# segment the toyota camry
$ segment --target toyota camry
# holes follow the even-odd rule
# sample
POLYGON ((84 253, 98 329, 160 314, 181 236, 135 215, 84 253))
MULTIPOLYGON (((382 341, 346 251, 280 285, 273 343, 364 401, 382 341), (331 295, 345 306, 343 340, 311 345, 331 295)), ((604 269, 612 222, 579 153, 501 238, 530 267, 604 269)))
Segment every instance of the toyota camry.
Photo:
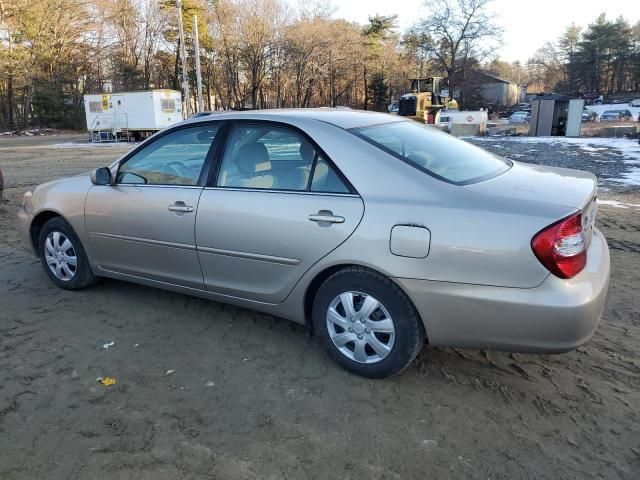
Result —
POLYGON ((502 158, 424 125, 388 114, 326 109, 304 109, 213 114, 191 119, 159 132, 110 165, 82 175, 46 183, 26 193, 18 215, 22 239, 27 249, 40 258, 47 276, 60 288, 75 290, 90 286, 100 277, 110 277, 242 306, 309 325, 334 359, 350 371, 369 377, 385 377, 399 372, 412 363, 423 344, 527 352, 566 352, 586 342, 593 335, 603 310, 609 279, 609 253, 606 241, 595 226, 597 183, 592 173, 524 164, 502 158))

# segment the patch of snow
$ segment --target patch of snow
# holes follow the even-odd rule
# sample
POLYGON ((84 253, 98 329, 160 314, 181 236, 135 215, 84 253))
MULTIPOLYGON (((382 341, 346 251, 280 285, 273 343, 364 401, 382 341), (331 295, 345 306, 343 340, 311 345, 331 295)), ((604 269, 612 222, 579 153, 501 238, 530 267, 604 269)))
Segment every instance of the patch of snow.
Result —
MULTIPOLYGON (((546 144, 561 147, 567 145, 572 145, 577 147, 590 156, 600 156, 599 151, 606 150, 614 150, 620 153, 621 159, 628 167, 629 171, 623 172, 619 178, 609 180, 620 184, 635 185, 640 185, 640 145, 636 139, 618 138, 588 137, 533 137, 524 136, 520 137, 500 137, 500 143, 546 144)), ((496 137, 476 137, 475 141, 488 143, 496 141, 496 137)), ((531 152, 535 150, 531 149, 526 152, 531 152)))
POLYGON ((640 204, 636 204, 626 203, 615 200, 605 200, 597 199, 597 203, 600 205, 610 206, 612 207, 625 209, 632 208, 640 209, 640 204))

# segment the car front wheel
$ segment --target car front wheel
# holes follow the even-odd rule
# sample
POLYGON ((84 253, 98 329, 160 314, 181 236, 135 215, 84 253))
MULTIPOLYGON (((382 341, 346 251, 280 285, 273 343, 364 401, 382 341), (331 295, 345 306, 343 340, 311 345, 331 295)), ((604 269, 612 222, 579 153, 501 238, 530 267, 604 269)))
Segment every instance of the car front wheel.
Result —
POLYGON ((378 378, 394 375, 405 369, 415 358, 423 343, 425 335, 422 323, 415 309, 403 291, 389 279, 373 271, 358 266, 339 271, 327 279, 319 289, 315 298, 312 312, 314 328, 331 357, 348 370, 365 377, 378 378))
POLYGON ((38 244, 40 257, 46 273, 56 285, 64 289, 74 290, 85 288, 94 283, 95 279, 82 244, 69 224, 63 218, 55 217, 46 222, 40 231, 38 244))

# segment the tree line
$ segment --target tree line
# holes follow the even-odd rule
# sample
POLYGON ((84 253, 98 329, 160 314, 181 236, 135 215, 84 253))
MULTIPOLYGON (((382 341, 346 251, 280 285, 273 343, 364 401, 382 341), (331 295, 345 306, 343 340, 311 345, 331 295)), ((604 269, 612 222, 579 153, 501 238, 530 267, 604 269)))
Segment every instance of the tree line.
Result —
POLYGON ((524 64, 493 61, 486 67, 497 73, 525 84, 534 85, 537 89, 548 93, 552 92, 568 94, 585 93, 597 93, 605 96, 613 94, 636 93, 640 92, 640 21, 632 25, 623 16, 610 21, 603 12, 585 29, 572 23, 556 41, 546 43, 524 64))
MULTIPOLYGON (((640 25, 631 26, 623 19, 608 21, 603 15, 583 31, 573 25, 558 42, 548 44, 525 64, 500 62, 495 56, 502 32, 490 10, 491 0, 425 0, 431 14, 404 32, 398 32, 395 16, 372 16, 365 25, 334 18, 330 2, 319 0, 302 1, 296 9, 284 0, 182 0, 182 17, 185 33, 186 60, 191 90, 195 88, 193 38, 194 20, 197 16, 205 105, 206 110, 228 109, 341 106, 363 109, 383 110, 389 101, 410 90, 410 77, 445 76, 450 91, 456 93, 462 106, 475 106, 468 73, 473 69, 489 70, 521 84, 538 82, 550 91, 623 91, 640 89, 640 25)), ((155 88, 181 89, 182 72, 175 0, 0 0, 0 129, 39 126, 82 128, 84 124, 83 94, 143 90, 155 88)))
MULTIPOLYGON (((190 86, 194 89, 195 81, 193 42, 194 16, 197 16, 205 106, 207 110, 228 109, 333 106, 343 105, 361 109, 384 108, 389 98, 405 91, 413 62, 405 57, 400 46, 401 37, 395 30, 395 17, 374 16, 365 26, 334 18, 324 2, 308 2, 295 10, 282 0, 182 0, 182 11, 190 86)), ((154 88, 181 89, 182 73, 176 7, 172 0, 0 0, 0 128, 34 125, 65 127, 82 127, 84 120, 82 97, 87 93, 144 90, 154 88)))

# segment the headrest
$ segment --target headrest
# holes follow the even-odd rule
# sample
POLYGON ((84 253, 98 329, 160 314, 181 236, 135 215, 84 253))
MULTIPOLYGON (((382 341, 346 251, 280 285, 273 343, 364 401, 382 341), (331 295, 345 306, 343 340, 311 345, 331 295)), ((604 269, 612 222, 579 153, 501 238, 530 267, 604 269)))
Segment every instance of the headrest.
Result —
POLYGON ((302 159, 303 160, 308 163, 312 163, 315 155, 315 151, 312 145, 306 140, 302 140, 299 148, 299 152, 302 159))
POLYGON ((270 169, 270 161, 267 149, 262 143, 255 142, 253 143, 245 144, 238 150, 236 163, 238 167, 243 173, 252 174, 256 172, 257 165, 268 163, 267 168, 265 169, 270 169))

